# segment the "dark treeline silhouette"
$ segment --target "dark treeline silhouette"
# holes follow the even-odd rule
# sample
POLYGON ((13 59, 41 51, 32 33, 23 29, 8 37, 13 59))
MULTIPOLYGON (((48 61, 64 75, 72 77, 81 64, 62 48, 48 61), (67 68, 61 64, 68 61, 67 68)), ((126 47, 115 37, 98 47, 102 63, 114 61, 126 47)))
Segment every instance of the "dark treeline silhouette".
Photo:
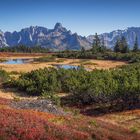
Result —
POLYGON ((23 45, 18 45, 20 46, 6 47, 0 48, 0 52, 10 52, 25 53, 45 53, 49 52, 49 49, 44 47, 38 46, 30 47, 23 45))

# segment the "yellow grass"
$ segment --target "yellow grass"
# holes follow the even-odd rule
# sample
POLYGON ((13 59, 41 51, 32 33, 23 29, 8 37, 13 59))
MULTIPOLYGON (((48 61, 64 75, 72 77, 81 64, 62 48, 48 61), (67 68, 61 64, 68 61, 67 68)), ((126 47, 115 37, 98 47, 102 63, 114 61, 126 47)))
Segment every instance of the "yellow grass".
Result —
POLYGON ((3 98, 10 99, 14 99, 18 98, 19 99, 29 99, 33 100, 39 98, 34 96, 30 96, 24 95, 26 94, 21 92, 14 90, 16 89, 9 88, 11 89, 5 89, 1 87, 0 90, 0 97, 3 98))
POLYGON ((140 111, 138 108, 137 110, 125 111, 117 113, 107 114, 100 117, 98 117, 98 119, 103 121, 105 122, 109 122, 115 125, 117 125, 121 126, 125 128, 128 128, 129 130, 133 128, 136 128, 138 133, 139 131, 140 133, 140 111))
MULTIPOLYGON (((85 63, 85 60, 79 59, 64 59, 64 60, 63 62, 62 59, 57 58, 56 61, 52 62, 39 62, 35 63, 35 62, 23 64, 0 64, 0 68, 1 68, 9 72, 13 71, 22 72, 28 72, 32 70, 35 70, 40 68, 49 67, 53 67, 53 65, 60 64, 64 65, 65 64, 78 66, 83 65, 84 67, 92 70, 96 68, 97 69, 105 69, 114 68, 120 66, 125 65, 128 63, 126 62, 115 61, 105 60, 91 60, 87 59, 85 63), (59 61, 60 59, 61 61, 59 61)), ((24 58, 26 57, 21 57, 17 56, 19 57, 14 57, 15 59, 18 58, 24 58)), ((3 59, 5 58, 4 56, 3 59)), ((32 58, 34 57, 29 57, 32 58)))

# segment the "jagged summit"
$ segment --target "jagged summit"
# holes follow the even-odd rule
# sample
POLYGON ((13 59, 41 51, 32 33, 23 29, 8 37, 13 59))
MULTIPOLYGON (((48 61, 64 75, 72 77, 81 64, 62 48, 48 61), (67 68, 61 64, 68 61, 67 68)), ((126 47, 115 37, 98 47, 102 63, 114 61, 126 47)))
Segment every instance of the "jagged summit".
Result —
POLYGON ((14 46, 21 45, 34 46, 38 45, 54 50, 63 50, 68 49, 73 50, 77 50, 81 49, 82 46, 85 46, 85 48, 89 48, 91 45, 91 43, 89 41, 82 37, 77 34, 73 36, 73 35, 70 30, 68 30, 64 27, 63 27, 61 23, 56 23, 54 27, 54 29, 49 29, 44 27, 36 26, 31 26, 27 28, 22 29, 19 32, 15 31, 11 33, 12 32, 6 32, 0 36, 1 44, 0 42, 0 47, 9 46, 9 47, 14 46))
POLYGON ((54 27, 54 30, 58 32, 67 32, 67 29, 64 27, 63 27, 61 23, 56 23, 54 27))
MULTIPOLYGON (((95 35, 91 35, 86 38, 81 36, 76 33, 72 33, 69 29, 68 31, 65 27, 63 27, 61 23, 56 23, 54 27, 54 29, 49 29, 45 27, 37 26, 31 26, 27 28, 22 29, 19 32, 15 31, 11 33, 12 32, 5 32, 5 33, 0 30, 0 47, 9 46, 9 47, 13 46, 22 45, 26 45, 30 47, 38 45, 48 48, 52 50, 63 50, 67 49, 74 50, 79 50, 82 48, 80 47, 85 47, 85 49, 87 49, 91 48, 93 42, 94 36, 95 35)), ((138 37, 138 42, 140 47, 140 27, 130 27, 124 30, 116 30, 109 33, 104 33, 99 35, 100 39, 103 40, 104 40, 104 44, 109 48, 112 48, 116 42, 117 38, 121 38, 123 36, 125 37, 129 46, 132 47, 134 44, 136 36, 138 37)))
MULTIPOLYGON (((140 27, 129 27, 123 30, 115 30, 109 33, 104 33, 99 35, 99 36, 101 40, 104 40, 104 44, 109 48, 113 48, 115 44, 117 39, 122 37, 123 36, 125 37, 130 48, 132 48, 134 44, 136 37, 137 35, 139 47, 140 47, 140 27)), ((94 38, 94 35, 91 35, 87 37, 88 41, 92 43, 94 38)))
POLYGON ((59 29, 63 28, 62 24, 60 23, 56 23, 54 27, 54 29, 59 29))

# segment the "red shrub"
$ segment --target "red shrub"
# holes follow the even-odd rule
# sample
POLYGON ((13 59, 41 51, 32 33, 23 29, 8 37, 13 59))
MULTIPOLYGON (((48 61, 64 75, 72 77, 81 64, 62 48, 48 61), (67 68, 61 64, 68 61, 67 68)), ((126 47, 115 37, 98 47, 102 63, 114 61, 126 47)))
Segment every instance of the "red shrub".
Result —
POLYGON ((117 125, 114 125, 105 121, 95 117, 80 116, 54 116, 56 115, 30 110, 19 110, 7 108, 10 104, 11 100, 4 99, 0 98, 0 103, 3 107, 0 108, 0 140, 47 140, 88 140, 92 139, 105 140, 111 139, 109 140, 139 140, 140 134, 133 134, 127 129, 125 129, 117 125))
POLYGON ((9 105, 10 104, 11 100, 2 98, 0 98, 0 105, 9 105))
POLYGON ((82 140, 89 139, 89 135, 85 133, 70 129, 66 127, 58 126, 47 121, 48 119, 46 114, 46 120, 44 115, 44 117, 39 116, 37 113, 30 111, 32 112, 26 111, 25 113, 25 111, 10 109, 0 109, 0 138, 10 139, 14 140, 18 139, 19 140, 32 140, 36 139, 37 140, 42 139, 53 140, 60 139, 64 139, 68 140, 69 139, 82 140))

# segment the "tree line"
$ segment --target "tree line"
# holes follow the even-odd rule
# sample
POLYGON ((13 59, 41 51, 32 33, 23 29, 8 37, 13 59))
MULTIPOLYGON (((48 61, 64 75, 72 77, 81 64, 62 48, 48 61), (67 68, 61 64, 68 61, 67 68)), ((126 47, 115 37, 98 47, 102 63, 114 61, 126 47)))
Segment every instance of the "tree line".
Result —
POLYGON ((0 52, 8 52, 23 53, 46 53, 50 51, 49 49, 44 47, 38 46, 29 47, 24 45, 18 45, 20 46, 6 47, 0 48, 0 52))
MULTIPOLYGON (((114 52, 128 53, 130 50, 126 40, 124 36, 120 39, 117 39, 116 43, 114 47, 114 52)), ((132 52, 138 52, 139 50, 138 41, 137 37, 136 37, 133 48, 132 47, 132 52)))
MULTIPOLYGON (((119 37, 116 42, 114 48, 113 46, 113 51, 115 52, 126 53, 130 52, 130 50, 127 42, 125 37, 123 35, 120 39, 119 37)), ((97 32, 94 37, 93 43, 91 51, 93 52, 91 53, 95 53, 107 51, 107 46, 105 46, 104 39, 101 43, 101 40, 97 34, 97 32)), ((137 52, 139 51, 139 47, 138 40, 137 36, 136 36, 134 44, 132 48, 132 52, 137 52)), ((83 52, 83 47, 82 50, 83 52)))
POLYGON ((88 59, 111 60, 117 60, 128 61, 132 63, 136 62, 140 62, 140 51, 138 42, 138 38, 136 37, 133 47, 130 51, 130 49, 126 40, 124 36, 121 37, 121 39, 118 38, 113 48, 111 49, 106 46, 104 40, 99 38, 99 37, 96 32, 94 38, 92 48, 89 50, 85 50, 84 46, 83 48, 82 46, 81 51, 72 51, 68 50, 63 52, 59 52, 56 54, 54 54, 58 57, 63 58, 71 58, 88 59))

